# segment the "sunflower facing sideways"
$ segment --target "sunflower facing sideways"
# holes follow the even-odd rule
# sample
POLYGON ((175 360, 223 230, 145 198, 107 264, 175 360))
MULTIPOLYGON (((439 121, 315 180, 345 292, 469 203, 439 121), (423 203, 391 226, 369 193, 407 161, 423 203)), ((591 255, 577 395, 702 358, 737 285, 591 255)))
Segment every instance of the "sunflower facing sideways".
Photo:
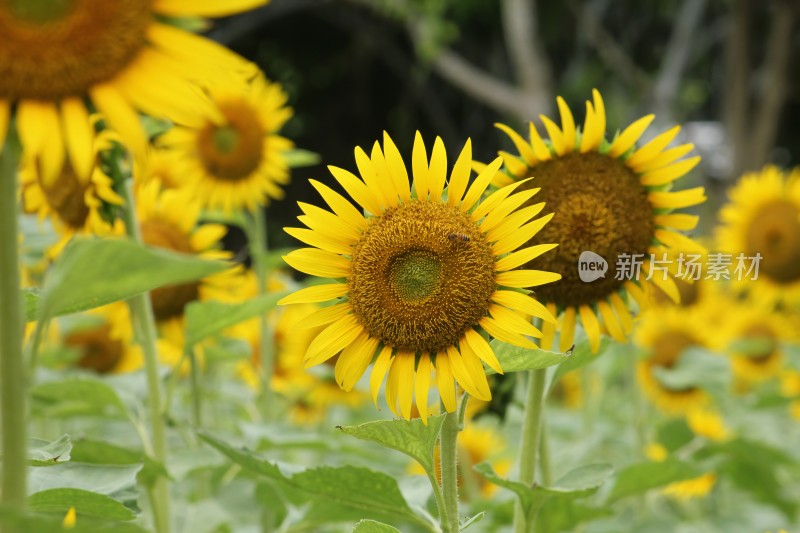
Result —
MULTIPOLYGON (((544 324, 542 346, 546 350, 552 346, 556 330, 560 331, 560 351, 566 351, 573 343, 575 326, 578 317, 586 331, 593 351, 598 351, 602 329, 622 343, 632 330, 632 317, 625 299, 626 293, 635 299, 641 308, 646 306, 643 284, 657 284, 674 302, 679 299, 678 289, 663 265, 651 265, 651 253, 658 259, 665 254, 702 253, 705 249, 679 232, 694 229, 699 217, 671 212, 701 203, 706 199, 702 186, 675 192, 669 190, 673 181, 688 173, 700 161, 698 156, 680 159, 693 149, 691 143, 665 149, 680 131, 677 125, 640 147, 635 145, 655 116, 649 115, 634 122, 610 141, 606 140, 606 120, 604 104, 600 93, 594 90, 592 102, 586 102, 586 117, 582 130, 576 126, 572 113, 561 96, 557 99, 562 124, 560 128, 547 117, 541 116, 550 141, 543 140, 532 122, 528 141, 506 125, 496 124, 513 142, 520 155, 500 151, 507 172, 496 175, 493 185, 503 187, 534 176, 520 187, 520 191, 540 186, 541 192, 536 201, 544 201, 555 217, 529 244, 557 242, 561 245, 540 263, 541 268, 562 274, 562 281, 536 290, 536 295, 553 314, 563 313, 557 326, 544 324), (594 252, 608 261, 608 271, 604 277, 588 284, 580 279, 578 269, 579 258, 584 251, 594 252), (617 261, 627 257, 632 265, 636 256, 642 270, 637 279, 629 272, 617 272, 617 261)), ((475 164, 479 171, 484 165, 475 164)))
POLYGON ((245 208, 251 211, 271 199, 282 199, 284 194, 282 187, 289 182, 289 168, 284 153, 294 145, 276 133, 292 115, 292 109, 285 106, 287 97, 279 85, 268 82, 260 73, 250 80, 234 76, 209 88, 210 95, 222 119, 207 113, 200 128, 174 128, 159 138, 159 143, 176 153, 176 171, 196 192, 204 206, 229 211, 245 208))
POLYGON ((336 301, 302 320, 302 327, 326 326, 310 344, 304 358, 306 368, 338 356, 334 372, 337 384, 350 391, 373 362, 370 384, 374 401, 386 375, 386 401, 394 413, 410 419, 415 395, 420 417, 427 423, 429 390, 433 371, 444 408, 449 412, 456 410, 455 380, 470 395, 484 401, 491 397, 482 361, 498 372, 503 371, 483 332, 503 342, 536 349, 529 337, 540 337, 542 333, 530 323, 529 316, 555 321, 545 307, 521 289, 554 282, 560 275, 540 270, 513 270, 557 246, 553 244, 524 246, 552 217, 533 218, 545 207, 541 204, 514 215, 509 215, 537 192, 536 188, 515 193, 520 184, 511 184, 478 203, 502 163, 499 157, 469 184, 472 153, 469 139, 455 163, 445 192, 448 164, 443 141, 437 137, 429 160, 420 133, 416 133, 411 162, 413 186, 402 158, 393 141, 385 133, 383 147, 376 141, 369 156, 359 147, 354 154, 361 178, 339 167, 328 168, 339 183, 367 213, 365 217, 346 199, 318 181, 310 181, 334 212, 300 202, 304 215, 297 218, 310 229, 286 228, 287 233, 312 247, 299 249, 284 256, 285 261, 300 272, 337 281, 305 288, 281 300, 280 304, 336 301))
POLYGON ((227 16, 265 4, 267 0, 240 0, 225 2, 214 0, 35 0, 2 0, 0 7, 0 146, 9 125, 12 108, 16 107, 16 126, 26 154, 42 158, 46 175, 56 175, 65 151, 77 173, 86 174, 93 161, 91 150, 94 133, 89 117, 90 108, 100 111, 136 155, 146 153, 147 138, 136 111, 190 126, 199 126, 197 116, 215 112, 208 99, 197 87, 227 73, 253 69, 248 62, 219 45, 169 24, 170 18, 227 16))

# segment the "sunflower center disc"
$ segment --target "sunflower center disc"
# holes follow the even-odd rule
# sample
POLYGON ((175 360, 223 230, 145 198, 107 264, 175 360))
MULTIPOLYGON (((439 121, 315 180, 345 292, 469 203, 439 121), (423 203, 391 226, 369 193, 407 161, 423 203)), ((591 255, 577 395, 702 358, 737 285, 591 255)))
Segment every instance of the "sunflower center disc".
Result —
POLYGON ((151 0, 0 0, 0 99, 24 99, 55 100, 67 97, 85 95, 90 87, 110 80, 126 67, 144 46, 147 27, 152 21, 151 0))
MULTIPOLYGON (((183 315, 184 307, 190 302, 199 299, 199 282, 190 283, 158 288, 151 291, 151 298, 155 317, 159 322, 183 315)), ((188 235, 172 224, 163 220, 154 219, 145 221, 141 224, 142 240, 148 245, 188 254, 193 253, 188 235)))
POLYGON ((210 123, 198 133, 198 152, 206 171, 216 178, 228 181, 238 181, 246 178, 261 165, 264 151, 264 142, 266 133, 259 120, 256 111, 243 102, 237 101, 219 103, 219 107, 227 123, 221 126, 210 123))
POLYGON ((765 206, 756 213, 748 229, 746 236, 746 244, 748 255, 754 255, 759 252, 762 257, 759 268, 759 272, 780 283, 790 283, 800 280, 800 209, 788 202, 782 201, 776 201, 765 206))
POLYGON ((415 352, 437 352, 457 343, 467 329, 472 327, 486 314, 496 287, 494 276, 494 257, 491 247, 471 218, 456 207, 425 201, 414 200, 386 210, 379 216, 372 219, 354 248, 348 281, 350 300, 354 313, 370 335, 399 350, 415 352))
MULTIPOLYGON (((651 366, 667 368, 672 368, 678 361, 684 351, 691 346, 697 346, 698 342, 691 336, 681 332, 671 331, 663 333, 654 340, 652 347, 652 354, 649 362, 651 366)), ((695 387, 688 387, 690 388, 679 390, 672 390, 675 392, 685 392, 695 387)), ((669 388, 662 383, 661 387, 669 388)))
POLYGON ((62 221, 70 227, 77 230, 83 227, 89 214, 89 208, 86 204, 84 198, 88 185, 81 183, 70 166, 65 164, 59 176, 52 183, 46 184, 40 179, 40 184, 46 200, 51 209, 55 212, 62 221))
POLYGON ((745 329, 742 336, 746 339, 750 339, 757 340, 764 343, 764 347, 754 353, 749 354, 748 359, 752 362, 758 364, 767 363, 776 353, 778 349, 778 342, 771 328, 763 324, 753 324, 745 329))
POLYGON ((100 327, 86 331, 80 331, 69 334, 65 339, 65 345, 78 349, 82 353, 82 357, 76 363, 79 368, 89 369, 101 374, 110 373, 122 358, 123 346, 119 340, 110 337, 111 327, 108 323, 100 327))
POLYGON ((647 191, 640 183, 638 178, 623 162, 595 152, 573 153, 538 164, 529 171, 535 178, 521 187, 526 188, 541 187, 541 191, 527 203, 546 202, 546 209, 557 214, 528 244, 561 243, 554 251, 537 258, 533 268, 556 272, 562 275, 562 280, 537 289, 537 295, 560 306, 577 306, 594 303, 618 290, 624 281, 615 279, 617 258, 623 254, 647 254, 654 234, 653 209, 647 198, 647 191), (581 281, 578 271, 579 256, 585 251, 592 251, 608 261, 608 270, 604 278, 588 283, 581 281))

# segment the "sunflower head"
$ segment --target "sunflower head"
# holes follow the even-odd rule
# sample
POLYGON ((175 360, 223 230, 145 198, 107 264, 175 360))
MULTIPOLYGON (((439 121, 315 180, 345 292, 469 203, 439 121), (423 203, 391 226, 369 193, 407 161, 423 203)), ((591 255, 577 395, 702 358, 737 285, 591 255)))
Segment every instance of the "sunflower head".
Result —
POLYGON ((138 345, 133 344, 133 336, 128 308, 125 303, 116 303, 93 310, 88 314, 97 320, 92 325, 65 332, 63 339, 63 345, 77 351, 78 356, 74 366, 100 374, 132 372, 141 368, 143 361, 141 350, 138 345))
MULTIPOLYGON (((555 213, 552 222, 528 242, 529 246, 549 241, 562 243, 556 251, 543 259, 539 266, 562 275, 561 281, 538 290, 537 294, 551 310, 564 312, 558 328, 546 328, 542 347, 551 347, 556 329, 561 332, 560 349, 565 350, 572 345, 576 319, 580 317, 594 351, 598 350, 600 333, 604 330, 621 343, 632 331, 632 318, 625 299, 627 293, 644 306, 643 285, 657 284, 674 300, 678 300, 678 289, 661 265, 656 272, 651 258, 678 252, 703 251, 702 247, 678 232, 695 228, 697 217, 671 211, 695 205, 706 199, 702 188, 671 192, 672 183, 690 171, 700 160, 697 156, 681 159, 694 148, 689 144, 666 149, 679 132, 677 125, 641 146, 636 144, 655 116, 649 115, 634 122, 611 140, 606 139, 606 119, 603 99, 595 89, 592 102, 586 102, 586 116, 583 128, 577 128, 571 111, 562 98, 557 100, 561 116, 561 128, 545 116, 540 117, 550 139, 544 140, 533 123, 529 124, 529 138, 525 139, 506 125, 496 124, 509 137, 518 151, 517 155, 501 151, 506 172, 496 176, 494 184, 500 187, 535 176, 520 186, 520 191, 540 186, 536 202, 545 201, 548 211, 555 213), (579 260, 585 251, 595 252, 608 262, 608 271, 603 278, 587 283, 579 277, 579 260)), ((521 209, 531 209, 535 205, 531 199, 521 209)))
POLYGON ((486 336, 529 348, 535 346, 528 337, 542 336, 526 317, 535 316, 554 322, 552 315, 523 289, 557 280, 561 276, 536 269, 513 270, 555 247, 551 244, 522 246, 543 228, 551 216, 533 219, 543 206, 513 216, 509 214, 536 194, 537 189, 515 191, 521 183, 512 184, 478 202, 503 162, 498 158, 470 182, 472 152, 469 140, 456 160, 449 177, 446 151, 441 139, 436 139, 429 159, 420 135, 416 134, 411 161, 412 181, 398 149, 387 134, 382 145, 376 142, 369 155, 359 147, 354 152, 360 178, 342 168, 328 167, 335 178, 367 214, 363 214, 344 198, 320 182, 311 181, 333 211, 301 203, 303 228, 287 228, 286 232, 310 246, 288 254, 284 260, 294 268, 311 275, 338 280, 332 283, 312 286, 283 299, 281 304, 335 300, 335 304, 311 314, 305 324, 327 326, 311 343, 304 357, 309 367, 337 357, 334 376, 343 389, 350 390, 374 360, 370 381, 374 399, 387 374, 386 397, 391 409, 409 419, 415 394, 421 418, 426 421, 428 396, 433 371, 446 410, 455 410, 455 381, 470 395, 486 401, 491 397, 482 362, 502 372, 486 336))

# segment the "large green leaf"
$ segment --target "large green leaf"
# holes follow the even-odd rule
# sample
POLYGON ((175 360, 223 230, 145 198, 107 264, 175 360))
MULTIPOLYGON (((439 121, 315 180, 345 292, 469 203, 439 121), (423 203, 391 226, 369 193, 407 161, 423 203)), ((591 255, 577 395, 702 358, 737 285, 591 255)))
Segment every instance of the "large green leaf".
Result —
POLYGON ((31 391, 32 398, 46 405, 48 410, 58 410, 66 405, 68 409, 61 411, 79 414, 119 414, 124 413, 125 407, 115 390, 100 379, 79 377, 70 377, 62 380, 46 382, 36 385, 31 391))
POLYGON ((428 424, 424 425, 420 419, 406 420, 400 419, 375 421, 353 426, 338 426, 343 432, 361 439, 375 442, 385 447, 397 450, 416 460, 431 476, 435 472, 433 451, 446 415, 428 417, 428 424))
POLYGON ((31 468, 29 476, 29 489, 31 493, 35 493, 57 488, 66 488, 79 489, 99 493, 121 501, 127 501, 135 499, 136 489, 136 476, 143 465, 101 465, 72 462, 62 463, 46 468, 31 468))
POLYGON ((358 522, 353 529, 351 533, 400 533, 399 530, 392 526, 372 520, 365 519, 358 522))
MULTIPOLYGON (((231 266, 225 262, 201 260, 193 256, 143 246, 128 239, 84 239, 72 240, 46 275, 38 304, 38 316, 32 318, 45 318, 82 311, 132 297, 159 287, 190 282, 225 270, 231 266)), ((25 298, 28 310, 35 309, 34 293, 28 293, 25 298)))
POLYGON ((631 465, 621 470, 617 476, 608 498, 608 502, 612 503, 625 497, 642 493, 657 487, 661 487, 668 484, 693 478, 702 474, 697 467, 674 458, 670 458, 661 462, 644 462, 631 465))
MULTIPOLYGON (((34 513, 27 510, 23 512, 17 509, 0 507, 0 528, 7 532, 64 533, 62 523, 66 512, 52 513, 34 513)), ((103 532, 116 533, 147 533, 144 529, 132 522, 108 520, 85 515, 78 513, 76 522, 73 528, 69 529, 69 533, 99 533, 103 532)))
POLYGON ((232 304, 215 301, 193 302, 186 306, 186 345, 191 346, 210 336, 218 334, 225 329, 238 323, 263 314, 274 308, 276 304, 286 293, 260 295, 241 303, 232 304))
MULTIPOLYGON (((570 359, 570 353, 564 353, 552 352, 544 350, 523 348, 499 341, 495 339, 490 342, 490 344, 504 372, 504 373, 515 372, 548 367, 560 364, 570 359)), ((491 369, 487 369, 487 374, 491 374, 496 373, 491 369)))
POLYGON ((65 434, 55 441, 50 442, 39 439, 29 438, 28 455, 30 462, 33 466, 50 466, 62 462, 70 461, 70 454, 72 446, 69 436, 65 434))
POLYGON ((362 467, 350 466, 332 467, 324 466, 306 469, 268 461, 245 449, 237 449, 218 439, 204 432, 199 432, 201 439, 247 470, 276 480, 288 486, 314 496, 320 497, 336 504, 365 512, 398 517, 428 527, 428 522, 415 514, 411 509, 401 493, 396 480, 388 475, 362 467))
POLYGON ((728 359, 701 348, 692 347, 683 352, 675 365, 669 368, 658 366, 653 369, 653 375, 659 383, 673 390, 682 390, 697 387, 708 389, 726 390, 731 380, 731 371, 728 359))
POLYGON ((70 507, 74 507, 78 516, 84 515, 114 520, 131 520, 135 518, 136 514, 120 502, 105 495, 81 489, 59 488, 46 490, 32 494, 28 500, 28 508, 35 512, 47 512, 66 513, 70 507))
POLYGON ((597 354, 592 353, 589 342, 585 337, 576 344, 569 358, 556 368, 548 389, 549 391, 559 381, 562 376, 568 372, 584 367, 597 359, 598 355, 604 353, 609 343, 609 338, 604 336, 601 340, 599 349, 597 354))
POLYGON ((138 464, 143 462, 143 452, 118 446, 107 442, 89 439, 81 439, 74 441, 72 447, 72 460, 79 462, 87 463, 113 465, 123 465, 138 464))

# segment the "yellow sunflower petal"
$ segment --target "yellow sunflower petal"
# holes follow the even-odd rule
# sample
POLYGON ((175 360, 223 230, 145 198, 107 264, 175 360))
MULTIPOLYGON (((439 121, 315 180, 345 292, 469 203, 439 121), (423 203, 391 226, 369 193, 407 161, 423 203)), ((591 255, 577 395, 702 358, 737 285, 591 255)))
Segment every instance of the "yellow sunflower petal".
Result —
POLYGON ((33 100, 23 100, 17 104, 16 118, 18 135, 24 150, 34 156, 38 156, 43 148, 47 138, 47 124, 44 119, 46 104, 33 100))
POLYGON ((361 237, 361 233, 363 229, 352 225, 342 218, 316 206, 302 202, 298 202, 298 205, 307 217, 297 217, 310 228, 333 239, 343 242, 355 242, 361 237))
POLYGON ((619 157, 631 148, 641 136, 656 116, 651 114, 637 120, 627 127, 612 143, 609 150, 609 156, 615 158, 619 157))
POLYGON ((348 171, 334 166, 328 166, 328 169, 334 177, 353 199, 367 211, 376 215, 382 212, 381 202, 367 187, 364 182, 348 171))
POLYGON ((503 370, 491 347, 481 334, 471 328, 466 331, 464 338, 467 343, 475 354, 485 363, 496 372, 503 375, 503 370))
POLYGON ((541 303, 533 297, 519 292, 506 290, 496 290, 492 296, 493 301, 507 307, 521 311, 527 314, 541 319, 545 322, 556 324, 557 320, 553 314, 541 303))
POLYGON ((144 129, 137 114, 116 88, 110 84, 94 85, 90 90, 92 101, 108 120, 111 127, 118 132, 123 139, 125 144, 137 158, 142 159, 146 157, 148 143, 144 129))
POLYGON ((527 242, 541 230, 553 217, 555 213, 551 213, 545 216, 528 223, 522 226, 515 232, 499 240, 491 246, 495 255, 499 256, 515 250, 527 242))
POLYGON ((285 305, 301 303, 313 303, 324 302, 329 300, 347 295, 348 291, 348 285, 340 283, 317 285, 301 289, 285 297, 278 301, 278 305, 285 305))
MULTIPOLYGON (((536 188, 522 191, 514 194, 503 200, 490 212, 487 215, 480 225, 481 230, 485 233, 504 221, 509 214, 518 208, 524 203, 534 196, 540 189, 536 188)), ((491 196, 485 201, 489 201, 492 197, 491 196)))
POLYGON ((350 225, 361 230, 367 226, 366 220, 360 212, 347 200, 324 184, 316 180, 310 179, 309 181, 320 194, 333 211, 337 215, 350 225))
POLYGON ((495 123, 494 126, 504 132, 511 140, 522 158, 528 166, 533 166, 538 162, 531 145, 527 142, 515 131, 507 125, 500 123, 495 123))
POLYGON ((394 142, 384 130, 384 146, 385 158, 389 173, 396 189, 402 201, 409 201, 411 197, 410 194, 410 188, 408 174, 402 157, 394 142))
MULTIPOLYGON (((675 282, 672 277, 668 276, 665 277, 661 275, 653 275, 648 281, 656 286, 660 289, 676 304, 680 303, 680 292, 675 282)), ((645 270, 649 273, 649 262, 645 264, 645 270)))
MULTIPOLYGON (((542 329, 543 335, 539 342, 541 349, 548 350, 552 350, 555 334, 557 327, 557 323, 553 323, 548 321, 542 323, 542 329)), ((555 304, 551 302, 546 304, 546 308, 552 316, 555 316, 557 311, 555 304)))
POLYGON ((447 160, 446 151, 443 142, 439 136, 434 141, 429 169, 429 184, 431 199, 436 202, 441 198, 447 176, 447 160))
POLYGON ((480 203, 472 214, 472 219, 476 221, 479 220, 507 199, 516 188, 532 179, 527 177, 525 180, 516 181, 496 191, 490 195, 480 203))
POLYGON ((10 114, 10 105, 8 101, 4 99, 0 99, 0 147, 5 146, 5 140, 9 126, 10 114))
POLYGON ((573 116, 569 107, 561 96, 557 96, 557 103, 561 117, 563 141, 566 153, 572 152, 574 148, 576 139, 576 126, 573 116))
POLYGON ((475 397, 484 401, 491 401, 491 391, 488 382, 485 369, 479 357, 476 355, 468 344, 462 344, 460 350, 462 362, 466 371, 469 375, 473 384, 480 395, 475 397))
POLYGON ((680 126, 675 126, 660 134, 643 146, 638 149, 625 161, 630 168, 647 162, 651 160, 656 156, 661 153, 664 148, 673 140, 680 130, 680 126))
MULTIPOLYGON (((169 24, 155 22, 150 24, 147 29, 147 38, 154 45, 155 49, 161 52, 179 68, 189 60, 196 61, 197 56, 203 58, 205 69, 210 66, 245 72, 253 68, 248 61, 233 52, 229 49, 211 40, 183 30, 169 24)), ((195 64, 188 61, 189 65, 195 64)))
POLYGON ((613 292, 609 298, 619 320, 625 334, 630 335, 633 329, 633 323, 630 311, 618 292, 613 292))
POLYGON ((486 239, 490 242, 495 242, 519 230, 522 225, 528 222, 535 216, 539 214, 545 207, 544 201, 536 204, 527 206, 516 211, 506 217, 503 221, 486 233, 486 239))
POLYGON ((495 272, 509 271, 525 264, 558 246, 557 244, 542 244, 524 248, 508 255, 497 261, 495 265, 495 272))
POLYGON ((485 396, 473 380, 473 373, 470 372, 465 365, 460 352, 454 346, 447 346, 447 357, 450 363, 451 369, 456 381, 467 393, 474 397, 488 401, 491 398, 485 396))
POLYGON ((632 281, 626 281, 623 285, 626 290, 637 304, 640 311, 645 310, 648 306, 648 300, 647 296, 642 288, 637 284, 632 281))
POLYGON ((456 205, 461 201, 468 184, 471 171, 472 153, 472 147, 471 140, 469 137, 457 159, 451 174, 448 186, 448 205, 456 205))
POLYGON ((634 172, 638 174, 642 174, 662 167, 679 159, 693 150, 695 145, 691 144, 684 144, 667 150, 656 156, 648 161, 635 165, 629 165, 634 172))
POLYGON ((707 200, 703 186, 674 192, 652 192, 648 193, 648 199, 656 208, 673 209, 688 207, 702 203, 707 200))
POLYGON ((456 393, 454 383, 454 378, 448 356, 446 352, 439 352, 436 356, 435 363, 437 384, 442 402, 447 412, 451 413, 456 411, 456 393))
POLYGON ((430 384, 430 380, 432 367, 429 355, 426 353, 421 355, 417 367, 415 379, 415 389, 416 403, 420 417, 424 425, 427 425, 428 411, 428 400, 430 384))
POLYGON ((587 305, 581 305, 578 309, 578 311, 582 324, 587 335, 592 353, 598 353, 601 337, 600 324, 593 310, 587 305))
POLYGON ((386 402, 393 414, 400 416, 397 407, 398 390, 400 387, 400 376, 397 365, 400 357, 400 353, 394 358, 392 359, 392 363, 389 367, 385 390, 386 402))
POLYGON ((656 229, 654 235, 656 239, 674 251, 689 253, 696 253, 703 254, 707 252, 705 247, 688 237, 682 234, 663 229, 656 229))
POLYGON ((560 344, 559 349, 561 352, 565 352, 573 346, 574 342, 574 337, 576 322, 576 308, 571 306, 566 308, 564 312, 560 329, 560 344))
POLYGON ((430 190, 430 186, 427 153, 421 134, 417 130, 415 137, 412 152, 412 171, 415 191, 418 199, 423 200, 427 198, 430 190))
POLYGON ((604 102, 600 93, 596 88, 592 90, 596 123, 595 127, 598 138, 595 142, 598 147, 605 134, 606 128, 606 116, 604 102))
POLYGON ((329 324, 343 317, 349 313, 352 308, 349 302, 333 305, 316 310, 297 322, 294 326, 295 329, 310 329, 329 324))
POLYGON ((561 156, 567 153, 567 146, 564 140, 563 134, 556 124, 546 116, 540 115, 540 117, 547 131, 554 149, 557 155, 561 156))
POLYGON ((363 332, 354 342, 343 350, 340 356, 335 369, 339 367, 339 362, 343 360, 343 367, 340 371, 340 376, 335 378, 343 391, 350 392, 363 375, 372 360, 379 342, 377 338, 370 337, 368 333, 363 332))
POLYGON ((291 252, 283 257, 284 261, 295 269, 310 275, 326 278, 343 278, 348 276, 350 272, 350 261, 342 256, 326 251, 313 248, 302 248, 291 252))
POLYGON ((362 178, 367 188, 379 202, 382 208, 386 208, 397 204, 396 192, 388 174, 388 169, 386 166, 382 151, 378 142, 376 141, 369 156, 360 147, 356 147, 355 152, 356 163, 362 178))
POLYGON ((621 343, 626 343, 626 338, 619 322, 610 305, 604 299, 597 302, 598 310, 603 318, 604 323, 610 335, 616 340, 621 343))
POLYGON ((352 247, 348 244, 343 243, 309 229, 299 228, 283 227, 284 231, 291 236, 308 245, 337 254, 352 254, 352 247))
POLYGON ((695 229, 699 221, 699 216, 686 214, 673 214, 657 215, 654 218, 654 223, 658 226, 683 231, 689 231, 695 229))
POLYGON ((61 112, 62 126, 72 166, 78 175, 89 176, 95 163, 95 156, 93 148, 94 133, 88 112, 83 102, 78 98, 67 98, 61 102, 61 112))
POLYGON ((392 347, 384 346, 376 360, 373 366, 370 378, 370 387, 372 398, 377 408, 378 405, 378 393, 385 376, 393 360, 392 355, 392 347))
POLYGON ((309 346, 304 357, 304 364, 305 368, 309 368, 325 361, 337 354, 356 339, 364 330, 363 326, 359 323, 355 315, 346 315, 328 326, 316 336, 309 346))
POLYGON ((521 335, 507 330, 503 325, 493 318, 488 316, 480 319, 478 325, 494 338, 504 342, 525 348, 536 349, 536 345, 528 339, 521 335))
POLYGON ((526 177, 528 174, 529 167, 515 155, 505 151, 501 150, 498 153, 502 160, 506 168, 507 173, 511 174, 517 178, 526 177))
POLYGON ((581 139, 580 152, 582 153, 586 153, 597 148, 594 142, 597 137, 596 131, 597 123, 593 106, 590 101, 586 101, 586 115, 581 139))
POLYGON ((502 164, 502 159, 498 157, 483 170, 476 178, 467 192, 462 202, 461 207, 462 211, 469 211, 479 199, 491 182, 502 164))
POLYGON ((228 0, 221 2, 218 0, 156 0, 153 9, 160 14, 178 16, 222 17, 250 10, 266 4, 270 0, 228 0))
POLYGON ((640 177, 640 182, 646 186, 658 186, 670 183, 686 174, 694 168, 700 161, 700 155, 694 157, 685 159, 671 165, 647 172, 640 177))
POLYGON ((517 288, 523 288, 532 287, 554 282, 561 279, 561 274, 539 270, 532 270, 525 269, 498 273, 495 277, 495 280, 498 285, 517 288))
POLYGON ((549 149, 539 134, 534 122, 529 122, 529 134, 533 150, 536 157, 539 161, 546 161, 551 159, 551 154, 549 149))
POLYGON ((415 358, 414 353, 404 352, 398 353, 392 366, 395 368, 399 378, 398 389, 398 402, 402 416, 407 420, 411 418, 411 411, 413 403, 415 369, 414 370, 415 358))
POLYGON ((536 338, 541 338, 542 334, 539 329, 532 325, 532 323, 524 318, 517 312, 511 310, 495 303, 489 305, 489 314, 500 323, 504 323, 509 331, 536 338))

